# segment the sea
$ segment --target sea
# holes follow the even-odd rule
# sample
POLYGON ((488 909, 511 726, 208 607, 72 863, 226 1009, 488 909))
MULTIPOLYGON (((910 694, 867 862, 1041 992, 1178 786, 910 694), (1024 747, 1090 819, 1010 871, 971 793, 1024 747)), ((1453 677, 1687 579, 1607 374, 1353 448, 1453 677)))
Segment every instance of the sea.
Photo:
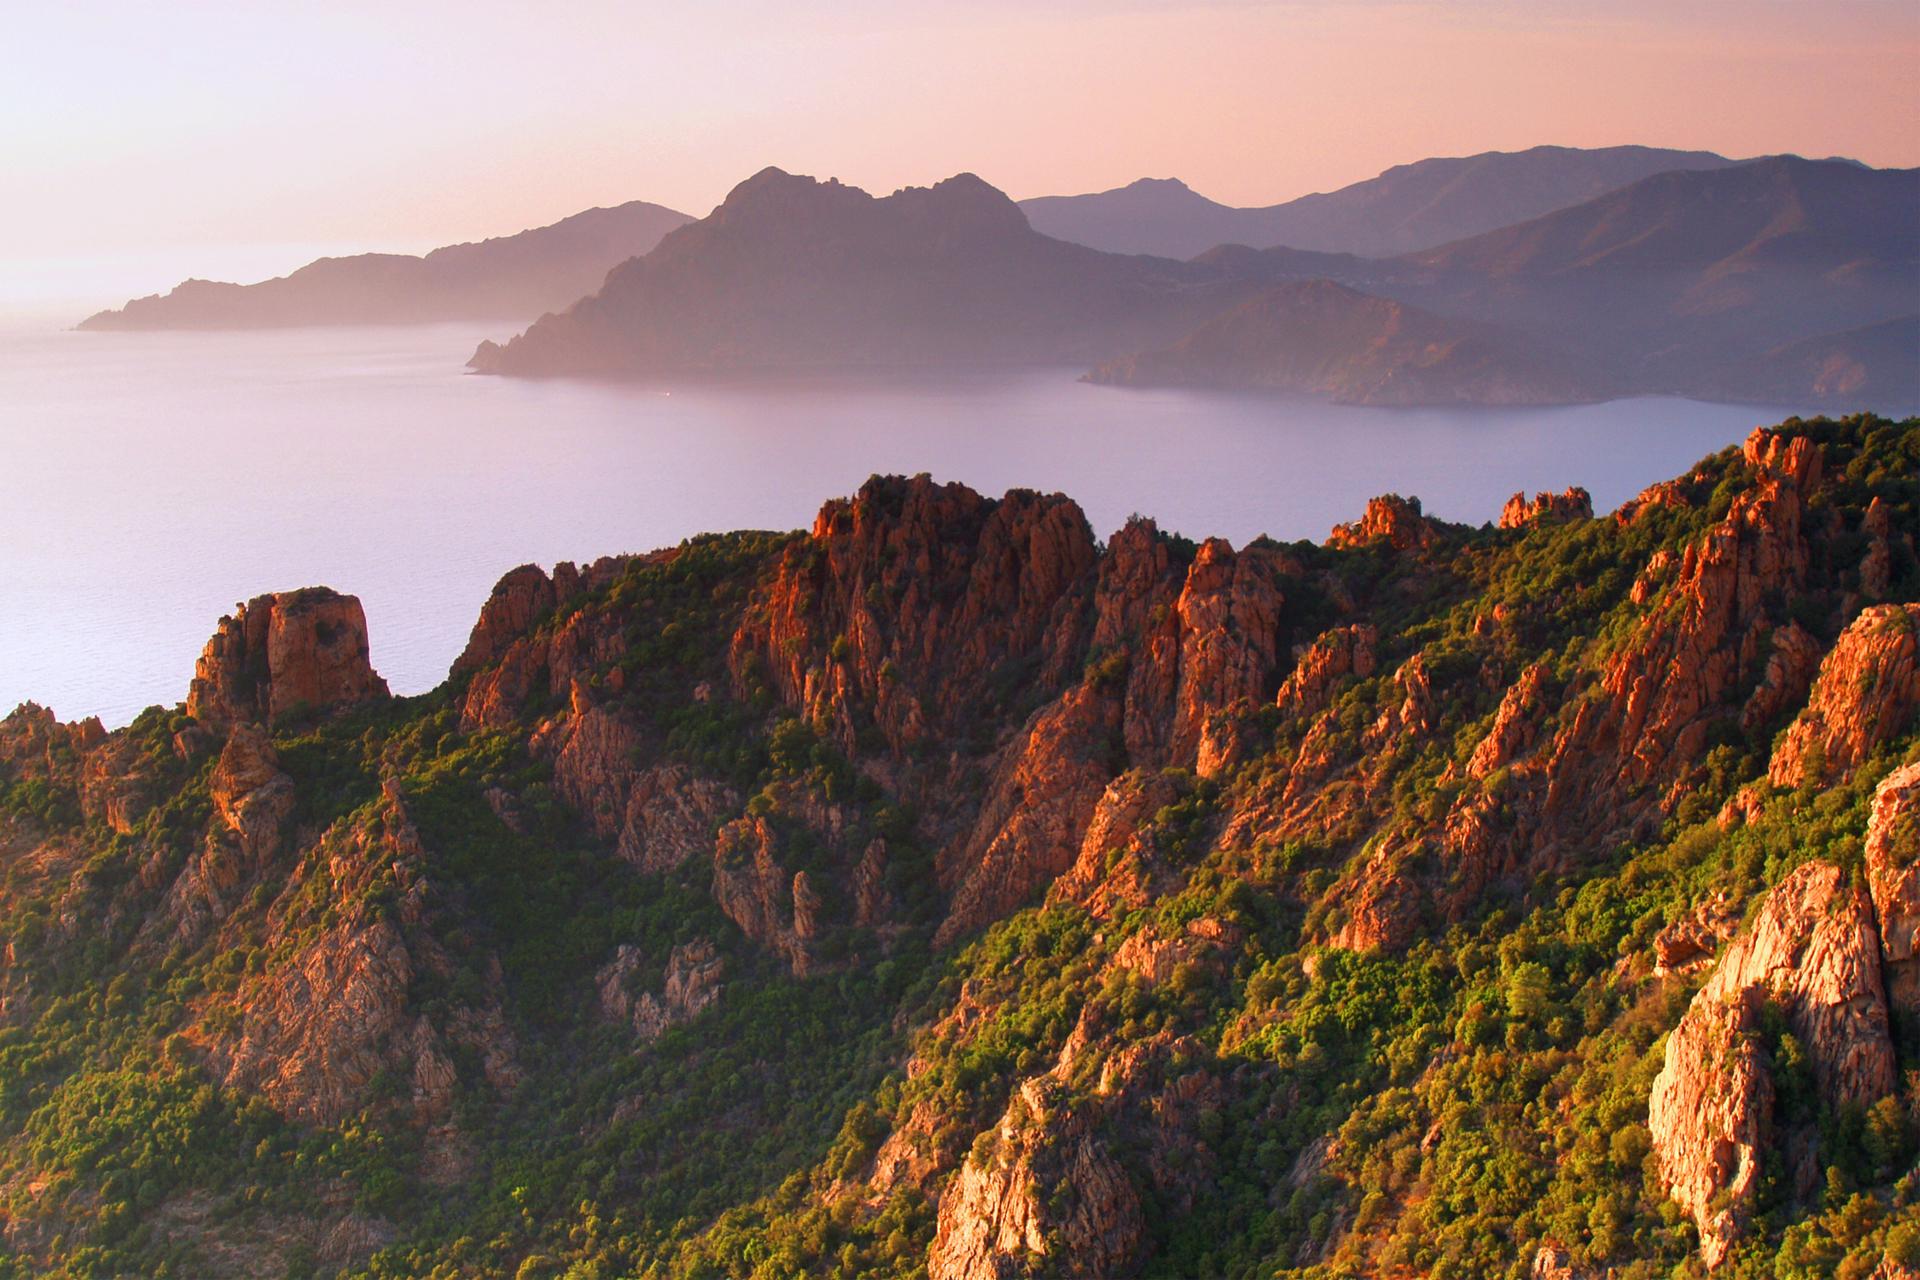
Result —
POLYGON ((806 528, 823 500, 852 493, 873 473, 927 474, 996 495, 1014 487, 1069 494, 1103 538, 1137 512, 1189 537, 1320 539, 1379 493, 1418 495, 1430 515, 1473 524, 1494 520, 1511 493, 1585 485, 1602 511, 1795 410, 1653 398, 1550 409, 1374 409, 1271 396, 1094 387, 1068 368, 919 377, 823 376, 670 382, 506 379, 467 374, 463 364, 479 339, 509 337, 511 327, 464 325, 220 333, 90 333, 35 323, 0 326, 0 714, 25 699, 117 727, 150 705, 182 702, 199 652, 221 616, 260 593, 321 583, 360 597, 368 617, 373 661, 397 694, 425 693, 444 679, 493 584, 511 567, 658 549, 707 530, 806 528))

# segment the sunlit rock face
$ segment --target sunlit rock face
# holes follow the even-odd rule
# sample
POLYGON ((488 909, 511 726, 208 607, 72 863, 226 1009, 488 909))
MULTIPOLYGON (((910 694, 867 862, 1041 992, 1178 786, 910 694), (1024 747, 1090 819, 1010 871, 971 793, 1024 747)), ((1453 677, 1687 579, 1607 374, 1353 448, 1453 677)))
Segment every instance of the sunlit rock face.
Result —
POLYGON ((371 666, 366 620, 359 600, 322 586, 255 597, 222 620, 197 663, 187 703, 189 714, 209 724, 273 720, 296 711, 323 712, 387 697, 387 686, 371 666))

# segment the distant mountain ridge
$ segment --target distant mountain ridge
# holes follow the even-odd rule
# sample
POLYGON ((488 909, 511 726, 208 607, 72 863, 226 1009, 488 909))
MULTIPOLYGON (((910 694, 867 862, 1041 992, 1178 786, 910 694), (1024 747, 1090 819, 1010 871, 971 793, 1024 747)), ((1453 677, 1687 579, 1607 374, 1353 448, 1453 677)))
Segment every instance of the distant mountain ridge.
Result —
POLYGON ((1591 149, 1543 146, 1519 152, 1491 152, 1465 157, 1428 159, 1391 168, 1371 180, 1262 208, 1235 208, 1209 200, 1176 179, 1144 179, 1111 191, 1073 196, 1038 197, 1020 202, 1036 231, 1109 251, 1189 258, 1223 243, 1388 256, 1431 247, 1569 207, 1660 172, 1719 168, 1738 163, 1716 153, 1631 146, 1591 149))
POLYGON ((318 325, 401 324, 457 320, 530 320, 596 289, 613 266, 652 249, 666 233, 692 220, 689 215, 649 202, 635 201, 613 207, 588 210, 549 225, 507 236, 443 247, 424 255, 368 254, 320 259, 286 276, 248 285, 189 279, 168 293, 133 300, 120 309, 99 312, 79 325, 86 330, 237 329, 318 325))
MULTIPOLYGON (((1913 313, 1920 287, 1920 170, 1876 170, 1847 161, 1771 157, 1721 169, 1661 173, 1577 206, 1418 253, 1390 259, 1342 258, 1290 249, 1213 251, 1197 261, 1276 283, 1320 275, 1448 317, 1490 325, 1577 359, 1585 380, 1627 395, 1660 393, 1831 406, 1913 406, 1909 393, 1920 380, 1920 353, 1900 348, 1897 329, 1876 328, 1913 313), (1846 372, 1798 346, 1826 342, 1846 372)), ((1197 337, 1180 348, 1197 368, 1216 361, 1197 337)))
POLYGON ((656 250, 613 271, 600 292, 540 321, 504 346, 484 343, 471 363, 480 372, 536 375, 821 367, 918 367, 978 364, 1085 363, 1170 340, 1258 287, 1205 265, 1107 254, 1038 234, 1011 199, 971 173, 878 198, 857 188, 767 168, 737 186, 710 216, 668 235, 656 250))
POLYGON ((1642 393, 1841 407, 1906 406, 1900 391, 1919 380, 1888 323, 1913 313, 1920 293, 1920 171, 1875 170, 1849 162, 1776 157, 1726 167, 1664 172, 1575 206, 1417 253, 1382 259, 1293 248, 1218 247, 1188 260, 1111 254, 1035 232, 1017 204, 972 174, 883 196, 769 169, 741 184, 715 212, 608 275, 604 288, 501 346, 484 342, 469 363, 478 372, 517 375, 666 375, 798 368, 851 369, 1077 364, 1102 382, 1290 390, 1365 403, 1563 403, 1642 393))
POLYGON ((1319 279, 1278 284, 1206 323, 1169 348, 1104 363, 1087 376, 1090 382, 1131 386, 1191 386, 1289 392, 1321 396, 1343 403, 1399 406, 1462 403, 1510 405, 1560 404, 1606 398, 1604 387, 1575 368, 1572 360, 1533 350, 1483 325, 1446 318, 1412 306, 1319 279))

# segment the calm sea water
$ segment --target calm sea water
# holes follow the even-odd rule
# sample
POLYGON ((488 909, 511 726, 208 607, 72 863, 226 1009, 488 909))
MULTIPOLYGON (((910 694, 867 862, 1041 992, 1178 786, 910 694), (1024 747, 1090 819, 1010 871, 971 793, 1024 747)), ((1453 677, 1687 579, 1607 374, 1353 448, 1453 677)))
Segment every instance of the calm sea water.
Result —
POLYGON ((1319 538, 1381 491, 1419 494, 1430 513, 1472 523, 1493 519, 1510 492, 1585 484, 1603 510, 1787 412, 1654 399, 1545 411, 1370 410, 1258 397, 1093 388, 1064 371, 859 385, 829 380, 672 388, 466 377, 461 362, 483 333, 464 326, 218 335, 0 334, 0 711, 32 698, 71 718, 97 713, 111 725, 184 698, 195 657, 221 614, 259 592, 322 583, 360 596, 369 616, 374 663, 399 693, 426 691, 443 679, 494 581, 514 565, 652 549, 704 530, 805 527, 823 499, 852 492, 871 472, 927 473, 993 493, 1023 486, 1073 495, 1103 536, 1137 510, 1191 536, 1319 538))

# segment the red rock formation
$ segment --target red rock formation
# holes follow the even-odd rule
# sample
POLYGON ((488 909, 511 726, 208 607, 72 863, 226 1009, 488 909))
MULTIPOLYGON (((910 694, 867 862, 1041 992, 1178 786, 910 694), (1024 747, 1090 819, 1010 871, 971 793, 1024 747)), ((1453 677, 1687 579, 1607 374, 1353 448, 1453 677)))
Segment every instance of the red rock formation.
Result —
POLYGON ((1113 770, 1114 745, 1120 726, 1120 709, 1115 700, 1089 684, 1081 686, 1035 715, 1003 757, 972 828, 963 839, 941 852, 936 869, 953 901, 935 940, 940 945, 1005 915, 1052 882, 1073 863, 1113 770))
POLYGON ((472 630, 468 643, 452 665, 449 675, 456 676, 485 667, 499 659, 514 641, 529 633, 538 620, 581 590, 581 575, 572 563, 560 562, 551 577, 537 565, 524 565, 510 571, 495 585, 472 630))
POLYGON ((1200 546, 1175 607, 1180 629, 1179 675, 1169 749, 1172 761, 1190 761, 1201 776, 1212 776, 1234 760, 1238 752, 1230 718, 1238 705, 1249 710, 1271 692, 1284 597, 1277 582, 1288 566, 1278 553, 1255 547, 1237 555, 1223 539, 1210 539, 1200 546))
POLYGON ((83 755, 105 742, 107 735, 96 717, 69 724, 58 721, 51 709, 26 701, 0 721, 0 767, 17 780, 38 780, 64 790, 76 791, 82 786, 81 769, 83 755))
POLYGON ((1666 1065, 1655 1084, 1649 1119, 1670 1196, 1694 1216, 1700 1233, 1702 1262, 1710 1269, 1720 1265, 1745 1227, 1748 1207, 1757 1190, 1762 1161, 1769 1146, 1773 1090, 1764 1052, 1757 1042, 1757 1000, 1742 991, 1725 1000, 1697 1001, 1667 1041, 1666 1065))
POLYGON ((1574 486, 1559 494, 1539 491, 1530 503, 1523 492, 1517 492, 1505 504, 1499 522, 1501 529, 1512 529, 1543 521, 1560 523, 1593 518, 1591 496, 1585 488, 1574 486))
POLYGON ((1532 746, 1541 732, 1543 719, 1548 709, 1548 671, 1545 664, 1534 664, 1526 669, 1504 696, 1489 731, 1475 748, 1467 767, 1468 776, 1483 779, 1498 769, 1509 764, 1532 746))
POLYGON ((1920 762, 1894 771, 1877 786, 1865 841, 1865 855, 1869 884, 1878 919, 1884 980, 1893 1006, 1920 1015, 1920 762))
POLYGON ((1653 1086, 1648 1122, 1668 1189, 1700 1226, 1703 1262, 1716 1267, 1741 1231, 1757 1177, 1757 1159, 1771 1139, 1771 1086, 1764 1055, 1752 1039, 1761 1002, 1776 1002, 1808 1056, 1821 1096, 1837 1104, 1870 1104, 1893 1091, 1896 1075, 1880 969, 1880 939, 1868 894, 1830 863, 1804 864, 1773 889, 1750 929, 1732 944, 1668 1041, 1665 1063, 1653 1086))
POLYGON ((1335 904, 1334 925, 1326 940, 1329 946, 1355 951, 1400 950, 1410 943, 1419 925, 1419 901, 1426 896, 1425 886, 1408 868, 1424 853, 1425 843, 1394 831, 1373 850, 1355 873, 1350 874, 1330 897, 1335 904))
POLYGON ((1553 830, 1587 838, 1602 832, 1630 830, 1664 800, 1669 789, 1693 767, 1705 749, 1710 728, 1730 690, 1760 674, 1762 645, 1768 644, 1776 623, 1768 611, 1768 599, 1797 588, 1807 572, 1808 550, 1801 528, 1807 500, 1821 479, 1821 455, 1811 440, 1756 432, 1745 447, 1756 483, 1736 497, 1725 519, 1685 551, 1675 575, 1625 648, 1610 660, 1599 681, 1599 695, 1578 701, 1570 724, 1557 736, 1546 770, 1545 818, 1553 830))
POLYGON ((1701 477, 1697 474, 1680 479, 1657 482, 1617 508, 1613 517, 1618 524, 1631 526, 1651 512, 1660 509, 1684 509, 1695 505, 1696 494, 1701 477))
POLYGON ((1189 788, 1184 775, 1155 770, 1133 770, 1108 784, 1088 822, 1075 862, 1053 883, 1048 900, 1078 902, 1103 919, 1148 905, 1168 877, 1152 841, 1144 832, 1158 811, 1180 799, 1189 788))
POLYGON ((902 752, 926 736, 974 719, 987 699, 990 677, 1009 664, 1034 664, 1049 681, 1061 682, 1080 649, 1069 597, 1094 567, 1095 543, 1079 507, 1062 497, 1015 490, 996 503, 959 484, 937 485, 923 475, 910 480, 874 477, 849 501, 831 501, 820 511, 810 539, 791 547, 756 597, 731 644, 731 664, 743 688, 763 675, 781 697, 851 750, 864 711, 892 750, 902 752))
POLYGON ((295 806, 293 779, 280 770, 278 758, 263 732, 247 724, 234 725, 210 778, 210 793, 216 814, 238 841, 245 856, 255 863, 266 861, 278 850, 282 825, 295 806))
POLYGON ((1741 711, 1740 726, 1744 732, 1752 733, 1767 725, 1788 708, 1804 698, 1818 669, 1821 657, 1819 644, 1795 622, 1790 622, 1772 632, 1770 654, 1760 681, 1748 698, 1741 711))
POLYGON ((613 959, 594 975, 602 1014, 612 1021, 630 1023, 641 1044, 650 1043, 670 1028, 690 1020, 719 999, 724 962, 710 941, 699 939, 674 947, 669 957, 661 992, 644 991, 636 997, 629 989, 633 975, 642 965, 643 957, 639 947, 622 944, 613 959))
POLYGON ((186 709, 197 719, 214 724, 270 720, 296 710, 325 711, 387 697, 387 687, 370 665, 365 616, 357 599, 322 587, 256 597, 222 620, 197 663, 186 709))
POLYGON ((1377 627, 1363 623, 1333 629, 1319 636, 1310 645, 1295 647, 1295 666, 1279 689, 1275 702, 1284 715, 1297 719, 1304 719, 1326 709, 1340 680, 1350 675, 1357 678, 1369 677, 1375 669, 1378 638, 1377 627))
POLYGON ((1283 579, 1301 569, 1286 552, 1259 543, 1236 553, 1223 539, 1204 543, 1184 573, 1152 522, 1136 519, 1115 535, 1101 561, 1094 596, 1093 652, 1097 663, 1124 659, 1123 735, 1129 760, 1138 764, 1181 765, 1210 775, 1224 769, 1241 754, 1237 721, 1269 695, 1282 639, 1283 579))
POLYGON ((698 775, 684 765, 668 762, 641 767, 635 760, 640 741, 639 731, 609 708, 589 701, 584 685, 576 682, 570 715, 540 741, 553 751, 555 788, 599 836, 615 841, 618 854, 645 871, 664 871, 711 852, 716 832, 725 816, 738 811, 740 797, 727 785, 698 775))
POLYGON ((811 944, 817 925, 817 902, 807 903, 813 892, 801 873, 797 875, 780 865, 780 841, 773 823, 763 816, 747 816, 726 824, 719 832, 714 864, 713 893, 721 909, 751 940, 783 957, 797 977, 811 972, 815 964, 811 944))
POLYGON ((1869 599, 1884 599, 1891 584, 1895 563, 1896 550, 1910 563, 1915 554, 1913 533, 1909 530, 1896 532, 1893 528, 1891 510, 1883 498, 1876 494, 1863 514, 1861 529, 1868 539, 1868 548, 1858 566, 1860 590, 1869 599))
POLYGON ((154 803, 152 782, 140 745, 129 736, 106 737, 84 756, 80 778, 81 807, 85 817, 102 821, 117 834, 128 835, 154 803))
POLYGON ((1205 1190, 1214 1155, 1195 1132, 1199 1113, 1220 1104, 1217 1079, 1191 1064, 1207 1056, 1196 1040, 1166 1035, 1117 1045, 1098 1030, 1092 1014, 1083 1014, 1050 1070, 1022 1081, 996 1127, 982 1134, 942 1194, 928 1269, 934 1280, 995 1280, 1024 1273, 1100 1278, 1129 1274, 1142 1260, 1148 1242, 1141 1187, 1150 1186, 1159 1203, 1179 1213, 1205 1190), (1149 1155, 1140 1185, 1116 1157, 1113 1147, 1126 1139, 1149 1155))
POLYGON ((1423 515, 1420 501, 1417 497, 1403 498, 1395 493, 1370 499, 1361 521, 1336 525, 1329 536, 1328 545, 1337 548, 1351 548, 1383 540, 1396 550, 1414 550, 1432 545, 1440 536, 1437 526, 1423 515))
POLYGON ((896 913, 897 904, 887 884, 888 846, 884 839, 876 838, 869 842, 854 872, 853 885, 856 908, 855 921, 859 926, 871 928, 880 926, 896 913))
POLYGON ((936 1238, 928 1259, 931 1280, 997 1280, 1040 1264, 1049 1274, 1098 1280, 1124 1273, 1135 1260, 1144 1242, 1145 1224, 1139 1197, 1123 1170, 1083 1122, 1073 1123, 1072 1113, 1063 1114, 1061 1088, 1047 1076, 1025 1081, 979 1159, 968 1158, 941 1197, 936 1238), (1057 1185, 1071 1188, 1064 1214, 1055 1208, 1057 1185))
POLYGON ((333 1124, 369 1105, 371 1084, 381 1072, 410 1082, 412 1111, 422 1124, 447 1121, 453 1073, 447 1045, 463 1044, 481 1060, 487 1081, 500 1091, 518 1083, 514 1042, 499 1007, 499 966, 492 965, 485 1004, 456 1007, 432 1021, 411 1012, 410 990, 417 972, 448 976, 451 964, 428 933, 415 931, 427 912, 430 887, 420 873, 426 855, 398 790, 389 785, 377 807, 336 823, 313 849, 270 913, 275 928, 287 928, 283 913, 304 902, 344 901, 353 907, 327 917, 322 928, 295 950, 248 977, 233 995, 208 1000, 190 1036, 206 1050, 209 1069, 229 1086, 258 1093, 291 1118, 314 1124, 333 1124), (375 908, 361 891, 375 880, 391 879, 396 902, 391 913, 375 908), (306 881, 323 876, 330 893, 303 896, 306 881))
POLYGON ((1654 976, 1659 977, 1672 973, 1692 971, 1711 961, 1718 947, 1736 932, 1740 923, 1740 914, 1736 904, 1723 897, 1716 897, 1663 927, 1653 940, 1654 976))
MULTIPOLYGON (((576 680, 615 663, 627 644, 617 623, 603 615, 578 612, 556 627, 534 630, 536 624, 551 611, 589 591, 606 588, 633 564, 632 557, 605 557, 579 570, 564 562, 557 565, 551 580, 535 566, 523 566, 508 573, 496 586, 450 675, 472 674, 459 702, 463 729, 504 728, 516 722, 531 698, 567 695, 576 680)), ((648 564, 668 564, 679 554, 676 547, 642 558, 648 564)))
POLYGON ((1916 631, 1920 631, 1920 604, 1877 606, 1864 610, 1842 634, 1821 664, 1809 703, 1776 749, 1769 767, 1769 780, 1778 787, 1820 784, 1846 776, 1876 748, 1905 730, 1920 704, 1920 661, 1916 660, 1916 631))

